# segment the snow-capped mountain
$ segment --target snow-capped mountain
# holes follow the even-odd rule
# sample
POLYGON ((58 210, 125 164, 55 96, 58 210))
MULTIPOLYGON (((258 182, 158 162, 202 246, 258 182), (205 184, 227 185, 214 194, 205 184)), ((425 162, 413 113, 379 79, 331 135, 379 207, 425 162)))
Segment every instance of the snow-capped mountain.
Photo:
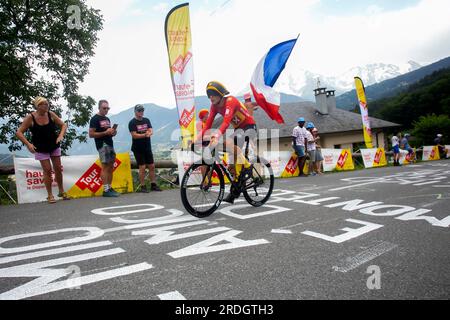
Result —
POLYGON ((352 68, 345 72, 336 76, 332 75, 324 75, 305 70, 300 68, 296 69, 285 70, 277 82, 275 89, 280 92, 299 96, 304 99, 314 101, 314 94, 313 90, 317 88, 318 84, 318 80, 320 80, 320 85, 329 89, 336 90, 336 96, 351 90, 354 88, 354 77, 359 76, 364 82, 365 86, 367 86, 387 80, 391 79, 409 72, 414 71, 422 67, 418 62, 411 61, 402 65, 398 65, 379 63, 375 63, 352 68))

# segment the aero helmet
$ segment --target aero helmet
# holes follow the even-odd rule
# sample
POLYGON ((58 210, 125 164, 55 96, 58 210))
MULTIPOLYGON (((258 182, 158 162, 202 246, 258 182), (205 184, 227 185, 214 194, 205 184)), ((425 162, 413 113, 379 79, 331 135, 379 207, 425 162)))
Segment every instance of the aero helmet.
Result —
POLYGON ((212 81, 210 82, 209 82, 206 88, 207 95, 208 97, 213 96, 218 96, 223 97, 231 93, 225 88, 225 86, 220 83, 216 81, 212 81))

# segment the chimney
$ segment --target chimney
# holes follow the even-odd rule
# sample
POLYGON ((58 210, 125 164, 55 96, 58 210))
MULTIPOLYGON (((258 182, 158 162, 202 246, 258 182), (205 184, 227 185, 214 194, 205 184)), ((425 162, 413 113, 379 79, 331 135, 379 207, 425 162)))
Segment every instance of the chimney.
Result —
POLYGON ((316 106, 317 111, 321 114, 323 115, 327 115, 329 112, 328 113, 327 97, 327 93, 326 88, 318 88, 314 90, 315 94, 316 106))
POLYGON ((327 100, 328 112, 330 113, 336 110, 336 103, 335 90, 330 90, 326 91, 327 100))

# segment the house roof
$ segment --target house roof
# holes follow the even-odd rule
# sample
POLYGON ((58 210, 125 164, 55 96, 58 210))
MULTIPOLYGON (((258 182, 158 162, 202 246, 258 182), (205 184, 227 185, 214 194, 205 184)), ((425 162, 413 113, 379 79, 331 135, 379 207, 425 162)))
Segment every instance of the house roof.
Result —
MULTIPOLYGON (((361 115, 356 113, 351 112, 340 109, 334 109, 327 115, 320 114, 315 108, 315 102, 298 102, 294 103, 282 104, 280 108, 280 113, 285 121, 285 124, 279 124, 269 118, 265 111, 260 108, 253 113, 259 130, 260 129, 280 129, 280 137, 290 137, 299 117, 304 117, 307 123, 312 121, 321 134, 327 134, 354 131, 360 131, 363 127, 361 115)), ((372 129, 379 129, 400 127, 399 124, 394 123, 369 116, 372 129)), ((222 120, 219 118, 214 122, 214 127, 218 127, 222 120)))

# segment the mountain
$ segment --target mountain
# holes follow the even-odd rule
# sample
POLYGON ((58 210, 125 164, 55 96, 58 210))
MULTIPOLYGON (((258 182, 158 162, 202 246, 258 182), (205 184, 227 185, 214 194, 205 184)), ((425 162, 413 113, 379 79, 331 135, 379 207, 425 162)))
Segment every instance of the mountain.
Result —
MULTIPOLYGON (((370 81, 366 81, 366 79, 370 79, 367 74, 366 77, 360 73, 353 73, 352 82, 354 76, 360 76, 364 82, 366 91, 366 95, 368 102, 385 98, 392 97, 405 90, 411 85, 417 82, 436 71, 450 67, 450 56, 437 62, 391 79, 370 85, 370 81)), ((336 97, 337 107, 347 110, 352 110, 358 103, 356 92, 353 88, 352 90, 336 97)), ((332 88, 332 86, 326 83, 327 88, 332 88)))
POLYGON ((291 68, 283 73, 276 85, 275 89, 281 92, 292 94, 300 97, 306 100, 314 101, 314 91, 318 86, 318 78, 322 86, 336 90, 336 95, 342 94, 354 88, 354 76, 358 75, 365 80, 366 85, 371 85, 416 70, 422 66, 414 61, 409 61, 406 65, 398 66, 392 64, 376 63, 366 65, 352 68, 345 72, 336 76, 324 75, 316 73, 299 68, 291 68))

